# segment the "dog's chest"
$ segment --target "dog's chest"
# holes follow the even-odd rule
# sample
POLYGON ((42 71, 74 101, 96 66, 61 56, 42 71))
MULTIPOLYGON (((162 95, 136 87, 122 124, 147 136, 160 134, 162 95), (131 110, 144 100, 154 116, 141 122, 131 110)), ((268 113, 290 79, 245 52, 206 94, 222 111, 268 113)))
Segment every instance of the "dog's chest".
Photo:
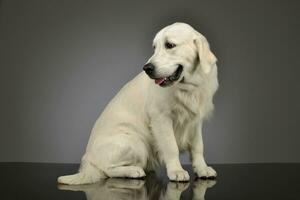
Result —
POLYGON ((171 110, 172 112, 173 120, 175 124, 180 125, 185 124, 198 118, 203 114, 201 111, 203 107, 205 102, 201 95, 197 93, 190 94, 186 92, 176 92, 178 93, 174 93, 173 102, 171 110))
POLYGON ((173 126, 174 132, 178 146, 181 149, 186 149, 188 143, 191 138, 191 134, 193 134, 195 130, 195 126, 198 124, 201 119, 203 113, 200 111, 204 110, 202 108, 204 102, 200 95, 194 94, 192 95, 183 93, 179 93, 174 95, 174 101, 172 106, 172 110, 173 126))

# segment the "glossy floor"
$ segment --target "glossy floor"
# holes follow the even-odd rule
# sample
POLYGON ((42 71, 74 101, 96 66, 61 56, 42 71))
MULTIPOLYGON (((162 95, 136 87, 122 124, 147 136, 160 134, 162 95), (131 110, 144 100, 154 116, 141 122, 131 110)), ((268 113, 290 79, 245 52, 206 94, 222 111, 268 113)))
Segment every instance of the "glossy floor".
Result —
POLYGON ((1 185, 1 199, 6 200, 14 199, 27 200, 41 199, 46 200, 50 199, 57 200, 61 199, 68 200, 86 199, 91 200, 140 200, 147 199, 156 200, 160 199, 173 200, 184 199, 211 200, 215 199, 219 200, 228 199, 254 200, 259 199, 267 200, 300 199, 300 164, 259 164, 213 165, 219 175, 217 180, 204 180, 196 179, 191 170, 191 166, 184 166, 191 175, 191 181, 187 183, 179 183, 169 182, 166 176, 164 170, 160 170, 156 173, 151 173, 143 180, 121 179, 108 179, 93 185, 73 186, 57 185, 56 180, 57 176, 76 172, 79 165, 19 163, 0 163, 1 185))

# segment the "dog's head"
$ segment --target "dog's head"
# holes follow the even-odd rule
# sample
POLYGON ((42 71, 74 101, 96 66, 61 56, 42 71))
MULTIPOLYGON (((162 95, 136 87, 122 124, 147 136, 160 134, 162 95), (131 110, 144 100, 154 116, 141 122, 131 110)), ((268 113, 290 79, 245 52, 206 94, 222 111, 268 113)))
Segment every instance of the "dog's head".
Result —
POLYGON ((209 74, 212 68, 215 64, 217 60, 213 53, 210 50, 209 45, 205 37, 198 32, 189 25, 184 23, 175 23, 164 28, 157 33, 153 41, 154 54, 152 55, 143 68, 147 75, 152 79, 154 79, 155 83, 163 87, 172 85, 175 83, 183 83, 188 82, 188 78, 195 73, 209 74))

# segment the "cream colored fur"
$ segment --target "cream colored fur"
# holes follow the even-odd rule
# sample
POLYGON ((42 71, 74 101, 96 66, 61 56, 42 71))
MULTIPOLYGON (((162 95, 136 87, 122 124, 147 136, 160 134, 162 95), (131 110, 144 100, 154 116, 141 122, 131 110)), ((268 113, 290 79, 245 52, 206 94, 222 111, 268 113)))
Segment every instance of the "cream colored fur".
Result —
POLYGON ((179 160, 179 152, 186 151, 190 153, 194 170, 199 177, 207 177, 216 176, 216 172, 206 164, 203 154, 202 127, 203 121, 209 117, 213 110, 213 96, 218 87, 216 58, 210 50, 209 45, 205 37, 186 24, 182 23, 175 23, 159 31, 155 37, 153 43, 155 50, 153 55, 148 62, 154 63, 157 68, 157 74, 161 76, 170 76, 176 69, 176 64, 180 63, 183 67, 183 71, 179 80, 169 87, 160 87, 142 71, 132 80, 125 85, 107 106, 95 124, 93 128, 78 174, 59 177, 57 182, 65 184, 82 184, 93 183, 103 178, 110 177, 125 177, 136 178, 146 176, 145 171, 155 169, 160 163, 165 165, 169 179, 175 181, 189 181, 189 174, 182 167, 179 160), (176 44, 174 49, 165 49, 166 40, 176 44))

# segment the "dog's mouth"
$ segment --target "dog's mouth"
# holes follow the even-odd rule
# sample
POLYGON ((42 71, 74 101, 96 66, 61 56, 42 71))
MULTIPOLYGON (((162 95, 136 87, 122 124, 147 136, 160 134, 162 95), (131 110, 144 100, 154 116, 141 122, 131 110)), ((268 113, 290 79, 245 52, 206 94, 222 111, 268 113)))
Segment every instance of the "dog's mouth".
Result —
POLYGON ((179 79, 183 71, 183 66, 180 64, 179 64, 175 72, 171 75, 167 77, 158 78, 154 78, 155 82, 155 84, 159 84, 158 85, 163 87, 171 85, 171 84, 179 79))

